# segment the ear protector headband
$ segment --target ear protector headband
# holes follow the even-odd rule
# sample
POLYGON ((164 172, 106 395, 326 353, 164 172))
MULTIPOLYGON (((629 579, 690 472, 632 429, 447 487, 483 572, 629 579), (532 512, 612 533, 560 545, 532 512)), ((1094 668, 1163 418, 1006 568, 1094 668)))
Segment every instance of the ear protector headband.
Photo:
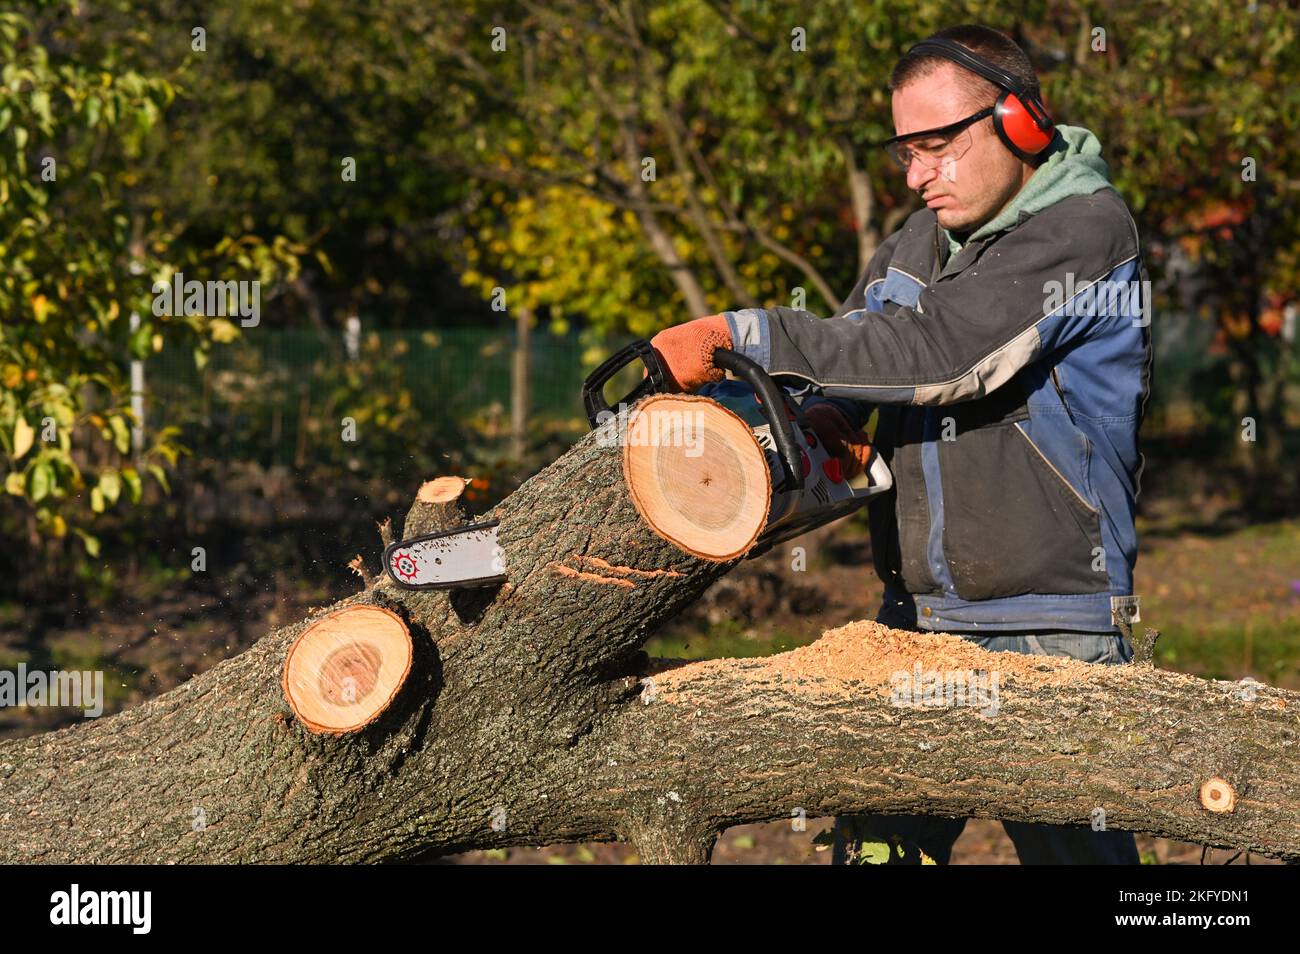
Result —
POLYGON ((993 124, 999 138, 1015 155, 1026 161, 1034 161, 1053 141, 1055 127, 1040 97, 1028 91, 1018 79, 959 44, 946 39, 927 39, 913 46, 908 52, 942 57, 982 77, 1003 90, 993 109, 993 124))

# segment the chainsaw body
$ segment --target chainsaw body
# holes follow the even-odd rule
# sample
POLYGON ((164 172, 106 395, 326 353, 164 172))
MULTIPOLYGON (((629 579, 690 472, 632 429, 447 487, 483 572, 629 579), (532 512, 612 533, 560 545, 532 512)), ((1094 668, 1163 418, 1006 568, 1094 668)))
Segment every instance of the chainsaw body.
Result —
MULTIPOLYGON (((734 374, 735 378, 707 384, 693 392, 727 407, 749 426, 766 458, 771 475, 772 498, 767 525, 745 557, 756 558, 775 545, 855 512, 872 498, 892 488, 892 476, 883 458, 873 448, 865 473, 851 481, 845 480, 838 460, 827 451, 789 390, 779 386, 758 364, 736 352, 721 348, 714 352, 714 365, 734 374)), ((584 385, 584 404, 593 429, 614 413, 603 397, 603 386, 620 370, 639 358, 646 366, 646 378, 619 403, 625 407, 649 394, 666 392, 666 378, 656 353, 647 341, 637 341, 618 352, 593 372, 584 385)))

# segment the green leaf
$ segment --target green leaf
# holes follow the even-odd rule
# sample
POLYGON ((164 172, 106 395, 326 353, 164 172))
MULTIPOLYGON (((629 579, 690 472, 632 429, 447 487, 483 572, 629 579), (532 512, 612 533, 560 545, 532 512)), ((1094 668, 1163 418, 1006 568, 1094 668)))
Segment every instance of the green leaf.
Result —
POLYGON ((112 505, 116 503, 120 495, 121 487, 121 479, 117 471, 110 469, 101 473, 98 484, 99 489, 108 505, 112 505))
POLYGON ((153 324, 143 321, 130 338, 129 349, 131 356, 138 360, 144 360, 151 353, 151 339, 153 332, 153 324))
POLYGON ((888 862, 892 853, 891 848, 888 844, 880 842, 862 842, 860 846, 858 864, 884 864, 888 862))
POLYGON ((23 473, 18 471, 14 471, 7 474, 5 481, 5 489, 9 494, 17 496, 23 496, 26 491, 26 482, 23 473))
POLYGON ((28 494, 33 503, 38 502, 46 497, 52 489, 54 484, 54 473, 47 463, 41 462, 31 467, 28 477, 28 494))
POLYGON ((37 90, 31 93, 29 102, 33 111, 46 127, 52 122, 52 118, 50 106, 50 97, 48 92, 44 90, 37 90))
POLYGON ((123 479, 127 486, 132 503, 138 503, 141 498, 142 492, 142 481, 136 469, 132 468, 124 468, 121 473, 123 479))
POLYGON ((95 486, 91 491, 91 508, 94 513, 102 513, 105 509, 105 503, 103 493, 99 486, 95 486))
POLYGON ((150 464, 147 469, 163 489, 165 492, 170 493, 169 482, 166 473, 160 465, 156 464, 150 464))
POLYGON ((109 423, 113 436, 114 445, 121 454, 128 454, 130 447, 130 430, 124 418, 118 414, 109 419, 109 423))
POLYGON ((82 540, 88 555, 92 557, 98 557, 100 553, 100 542, 98 538, 90 534, 83 529, 74 527, 73 530, 82 540))

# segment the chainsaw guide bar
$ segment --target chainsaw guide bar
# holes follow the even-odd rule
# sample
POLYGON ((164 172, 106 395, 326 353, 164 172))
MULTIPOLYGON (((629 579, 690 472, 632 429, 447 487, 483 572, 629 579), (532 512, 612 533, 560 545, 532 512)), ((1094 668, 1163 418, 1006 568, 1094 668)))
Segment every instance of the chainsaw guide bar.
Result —
POLYGON ((416 537, 391 544, 384 552, 385 570, 394 583, 405 589, 424 590, 497 585, 507 580, 503 551, 497 542, 497 519, 416 537))

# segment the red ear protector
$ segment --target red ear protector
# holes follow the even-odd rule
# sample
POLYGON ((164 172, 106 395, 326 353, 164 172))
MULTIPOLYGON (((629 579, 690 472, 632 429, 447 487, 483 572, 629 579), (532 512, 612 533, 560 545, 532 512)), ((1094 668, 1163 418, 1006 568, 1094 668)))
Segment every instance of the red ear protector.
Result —
POLYGON ((933 55, 947 59, 983 77, 1003 90, 996 102, 992 116, 995 129, 1002 142, 1019 158, 1032 162, 1049 146, 1054 137, 1055 127, 1040 97, 1027 91, 1021 82, 992 63, 953 41, 942 39, 927 39, 914 46, 907 52, 933 55))

